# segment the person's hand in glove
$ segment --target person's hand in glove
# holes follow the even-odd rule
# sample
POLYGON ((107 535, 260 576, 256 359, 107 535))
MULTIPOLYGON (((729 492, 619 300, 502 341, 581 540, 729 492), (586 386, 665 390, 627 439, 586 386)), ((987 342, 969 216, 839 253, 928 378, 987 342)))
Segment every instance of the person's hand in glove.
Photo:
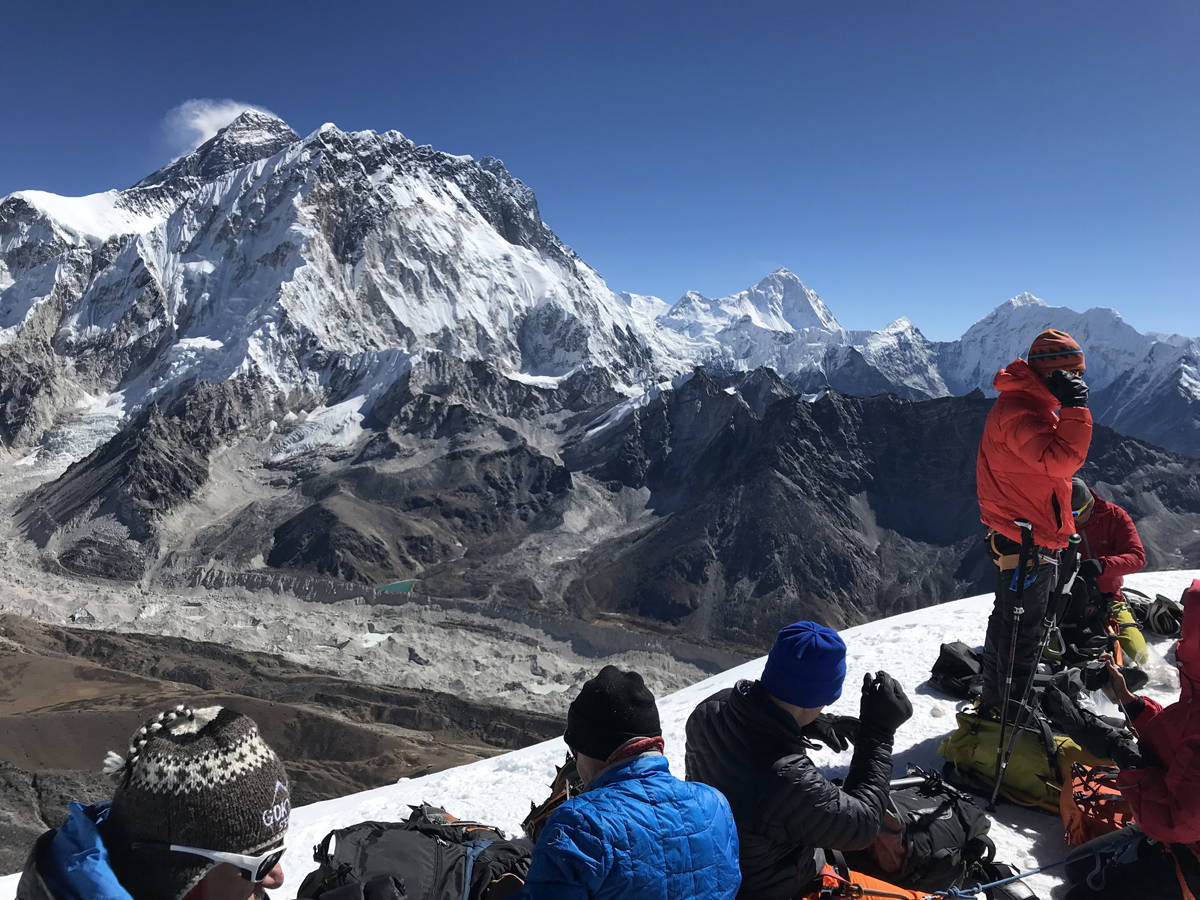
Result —
POLYGON ((872 675, 865 675, 860 706, 860 734, 881 737, 891 740, 898 728, 913 715, 912 706, 899 682, 882 670, 872 675))
POLYGON ((1093 581, 1100 577, 1104 571, 1104 564, 1100 559, 1084 559, 1080 564, 1078 573, 1081 578, 1087 579, 1093 581))
POLYGON ((1106 755, 1113 760, 1120 769, 1145 767, 1146 763, 1136 741, 1128 736, 1111 741, 1106 755))
POLYGON ((1042 694, 1041 707, 1057 730, 1072 738, 1091 754, 1101 758, 1112 758, 1109 752, 1121 742, 1130 740, 1126 733, 1108 724, 1092 713, 1083 709, 1057 687, 1048 686, 1042 694))
POLYGON ((1079 373, 1062 370, 1055 370, 1046 380, 1047 389, 1059 400, 1062 407, 1086 407, 1088 399, 1088 386, 1079 373))
POLYGON ((802 729, 803 736, 810 741, 824 744, 833 750, 840 752, 845 750, 856 741, 860 721, 855 717, 823 713, 802 729))

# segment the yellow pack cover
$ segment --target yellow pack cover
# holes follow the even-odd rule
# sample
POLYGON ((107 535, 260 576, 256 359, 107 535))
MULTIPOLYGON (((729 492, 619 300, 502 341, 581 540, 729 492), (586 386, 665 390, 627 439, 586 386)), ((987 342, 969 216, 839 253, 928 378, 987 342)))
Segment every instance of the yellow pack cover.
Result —
MULTIPOLYGON (((1090 765, 1100 765, 1106 762, 1091 755, 1072 739, 1062 735, 1051 735, 1052 748, 1049 753, 1042 735, 1023 729, 1014 743, 1001 788, 1001 795, 1018 804, 1045 809, 1057 813, 1060 809, 1060 789, 1068 777, 1073 763, 1078 762, 1090 765)), ((1000 722, 981 717, 973 711, 965 710, 957 714, 958 728, 939 743, 939 755, 953 766, 958 779, 990 792, 995 773, 996 750, 1000 735, 1000 722)))

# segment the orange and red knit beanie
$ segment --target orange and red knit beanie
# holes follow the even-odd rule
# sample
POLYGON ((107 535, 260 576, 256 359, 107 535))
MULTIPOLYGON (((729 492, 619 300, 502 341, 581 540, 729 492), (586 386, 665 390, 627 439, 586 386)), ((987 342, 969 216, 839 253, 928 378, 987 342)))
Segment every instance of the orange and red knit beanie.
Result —
POLYGON ((1053 329, 1048 329, 1039 334, 1030 347, 1027 359, 1031 367, 1042 376, 1047 376, 1054 371, 1059 370, 1082 372, 1085 368, 1084 354, 1079 344, 1068 333, 1053 329))

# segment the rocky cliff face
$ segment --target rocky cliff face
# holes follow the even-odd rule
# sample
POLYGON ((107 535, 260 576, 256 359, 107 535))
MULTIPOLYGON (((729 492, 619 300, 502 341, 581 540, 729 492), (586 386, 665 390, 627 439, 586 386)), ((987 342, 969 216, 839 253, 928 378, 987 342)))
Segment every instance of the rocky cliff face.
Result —
MULTIPOLYGON (((604 543, 583 566, 572 596, 586 608, 614 608, 743 641, 765 641, 782 620, 814 616, 848 624, 936 602, 962 592, 987 589, 993 572, 983 553, 974 484, 975 450, 990 401, 979 395, 911 403, 891 396, 861 399, 830 393, 813 402, 788 396, 757 414, 721 381, 701 376, 630 415, 622 430, 591 447, 586 440, 565 455, 596 478, 650 489, 648 504, 664 514, 643 530, 604 543)), ((1151 550, 1151 568, 1194 559, 1198 547, 1193 530, 1200 521, 1200 468, 1196 463, 1099 428, 1093 457, 1084 473, 1103 495, 1113 497, 1135 515, 1151 550)))
MULTIPOLYGON (((912 402, 888 394, 862 400, 827 390, 817 397, 799 392, 769 369, 715 376, 701 369, 628 400, 614 395, 603 379, 581 374, 551 389, 506 377, 486 362, 460 362, 439 355, 424 360, 395 382, 340 446, 305 447, 306 421, 277 425, 259 392, 242 382, 197 387, 161 413, 155 406, 108 444, 26 499, 20 520, 69 572, 133 579, 266 569, 314 573, 370 585, 415 578, 427 596, 496 602, 582 616, 617 614, 698 637, 761 646, 782 620, 810 615, 846 625, 986 588, 992 572, 982 551, 974 484, 975 451, 990 401, 981 394, 912 402)), ((1085 475, 1139 518, 1154 565, 1194 565, 1200 558, 1200 464, 1101 428, 1085 475)))

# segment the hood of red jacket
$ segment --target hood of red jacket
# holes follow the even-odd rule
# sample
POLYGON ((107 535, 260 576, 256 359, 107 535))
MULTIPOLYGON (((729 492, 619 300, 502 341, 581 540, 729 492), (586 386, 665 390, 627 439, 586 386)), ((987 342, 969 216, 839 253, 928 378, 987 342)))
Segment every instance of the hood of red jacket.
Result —
POLYGON ((1060 407, 1060 403, 1049 390, 1042 379, 1024 359, 1019 358, 997 372, 993 380, 993 386, 999 393, 1012 392, 1022 392, 1052 408, 1060 407))
POLYGON ((1181 693, 1183 700, 1188 700, 1194 692, 1200 695, 1200 579, 1196 579, 1184 593, 1182 602, 1184 609, 1182 633, 1176 648, 1176 656, 1180 669, 1181 693))

